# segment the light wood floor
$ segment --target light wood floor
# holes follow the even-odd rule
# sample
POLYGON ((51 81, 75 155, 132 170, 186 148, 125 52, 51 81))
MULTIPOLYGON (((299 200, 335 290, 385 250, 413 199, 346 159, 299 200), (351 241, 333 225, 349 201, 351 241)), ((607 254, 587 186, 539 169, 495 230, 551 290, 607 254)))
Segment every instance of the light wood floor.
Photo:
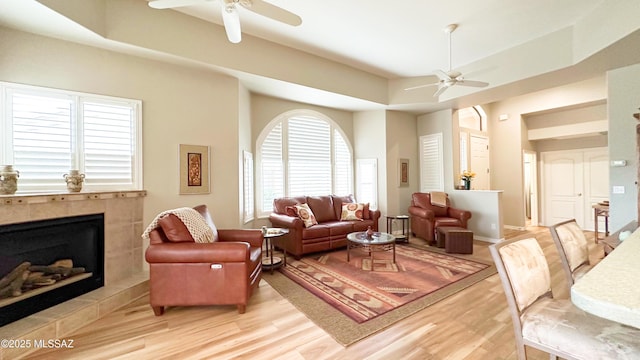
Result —
MULTIPOLYGON (((245 314, 239 315, 234 306, 217 306, 182 308, 171 308, 161 317, 154 316, 146 296, 67 337, 74 340, 74 349, 54 350, 40 350, 27 358, 32 359, 294 359, 510 359, 516 359, 512 324, 499 277, 494 275, 471 287, 407 318, 376 334, 346 348, 340 345, 274 290, 263 280, 253 296, 245 314)), ((506 237, 536 237, 542 246, 550 265, 554 295, 558 297, 568 297, 557 253, 548 230, 544 228, 532 228, 530 232, 507 231, 506 237)), ((487 243, 475 242, 473 256, 490 260, 487 243)), ((602 256, 602 247, 593 243, 593 232, 587 232, 591 246, 592 261, 598 261, 602 256)), ((548 355, 528 348, 529 359, 547 359, 548 355)), ((270 276, 267 271, 262 278, 270 276)), ((421 239, 411 239, 418 243, 421 239)))

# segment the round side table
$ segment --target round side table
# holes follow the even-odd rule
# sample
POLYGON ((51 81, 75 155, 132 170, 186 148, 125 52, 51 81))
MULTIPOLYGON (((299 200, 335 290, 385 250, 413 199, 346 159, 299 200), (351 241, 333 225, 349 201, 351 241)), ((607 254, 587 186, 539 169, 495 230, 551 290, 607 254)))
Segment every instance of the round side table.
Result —
POLYGON ((263 232, 263 236, 266 246, 266 253, 262 259, 262 263, 263 269, 270 269, 272 275, 275 268, 283 265, 286 266, 286 248, 282 247, 283 251, 283 259, 273 256, 274 250, 274 240, 280 237, 289 233, 289 229, 283 228, 268 228, 263 232))

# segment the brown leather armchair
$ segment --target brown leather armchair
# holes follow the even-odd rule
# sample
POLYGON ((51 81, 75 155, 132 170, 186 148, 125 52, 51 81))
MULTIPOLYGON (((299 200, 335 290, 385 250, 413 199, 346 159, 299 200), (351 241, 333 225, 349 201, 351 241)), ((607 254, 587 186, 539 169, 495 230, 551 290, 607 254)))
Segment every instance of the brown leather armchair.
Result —
POLYGON ((450 206, 450 199, 446 197, 446 207, 432 205, 431 200, 430 193, 413 193, 412 198, 411 205, 408 210, 411 218, 411 231, 414 236, 427 240, 430 244, 434 242, 436 228, 446 226, 467 228, 467 222, 471 217, 471 212, 454 208, 450 206))
POLYGON ((149 233, 150 244, 145 253, 145 257, 150 266, 150 303, 156 316, 163 315, 165 306, 217 305, 236 304, 239 313, 244 313, 251 294, 260 282, 262 271, 261 261, 263 236, 261 230, 230 230, 216 229, 206 206, 202 205, 193 208, 201 214, 213 231, 213 243, 195 243, 188 229, 176 215, 168 214, 160 219, 156 228, 149 233))

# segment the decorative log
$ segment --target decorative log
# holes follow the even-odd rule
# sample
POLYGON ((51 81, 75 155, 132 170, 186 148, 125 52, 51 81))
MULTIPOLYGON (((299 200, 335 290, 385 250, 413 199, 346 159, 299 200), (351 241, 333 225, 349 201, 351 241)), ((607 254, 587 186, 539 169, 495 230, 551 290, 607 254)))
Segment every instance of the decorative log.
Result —
POLYGON ((11 296, 15 297, 22 295, 22 286, 24 282, 29 276, 29 271, 25 270, 17 277, 7 286, 3 288, 0 288, 0 298, 11 296))
POLYGON ((71 259, 60 259, 62 260, 58 260, 51 264, 50 266, 58 267, 73 268, 73 260, 71 259))
POLYGON ((17 278, 21 276, 24 272, 26 270, 31 266, 31 262, 23 262, 15 268, 8 274, 1 279, 0 280, 0 289, 3 289, 9 285, 17 278))
POLYGON ((29 267, 29 271, 38 272, 42 272, 46 274, 59 274, 63 276, 63 277, 67 277, 85 272, 85 267, 79 267, 71 268, 56 266, 34 265, 29 267))

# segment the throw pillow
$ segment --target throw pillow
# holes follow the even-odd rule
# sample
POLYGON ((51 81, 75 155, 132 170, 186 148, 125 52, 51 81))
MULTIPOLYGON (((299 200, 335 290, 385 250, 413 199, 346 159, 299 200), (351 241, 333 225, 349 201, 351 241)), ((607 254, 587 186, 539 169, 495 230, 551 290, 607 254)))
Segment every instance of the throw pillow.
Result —
POLYGON ((341 220, 363 220, 364 205, 359 203, 344 203, 342 205, 341 220))
POLYGON ((285 211, 286 211, 286 215, 294 217, 298 217, 298 211, 296 207, 294 206, 286 206, 285 211))
POLYGON ((158 224, 162 229, 165 235, 169 241, 174 242, 194 242, 193 238, 189 231, 182 221, 174 214, 167 214, 167 215, 158 220, 158 224))
POLYGON ((318 224, 318 223, 313 213, 309 207, 308 204, 304 203, 302 204, 296 204, 295 207, 297 210, 299 218, 303 221, 304 224, 307 228, 312 226, 318 224))

